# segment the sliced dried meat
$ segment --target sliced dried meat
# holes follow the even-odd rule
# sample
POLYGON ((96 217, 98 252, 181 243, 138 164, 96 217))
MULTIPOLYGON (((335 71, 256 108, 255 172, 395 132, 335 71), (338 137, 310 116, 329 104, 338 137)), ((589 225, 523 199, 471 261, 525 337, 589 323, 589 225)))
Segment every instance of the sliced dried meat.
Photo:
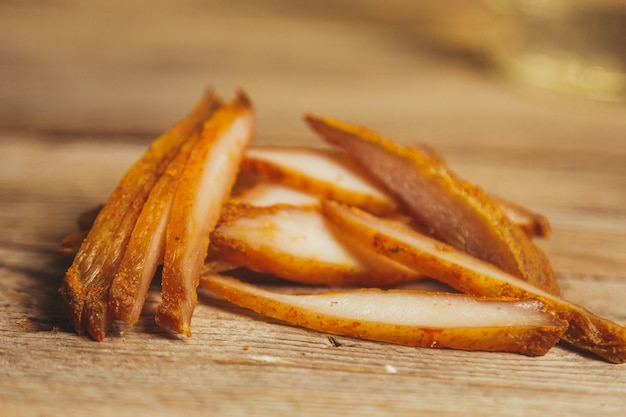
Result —
POLYGON ((240 93, 233 101, 221 107, 203 127, 198 141, 192 150, 184 170, 180 177, 173 201, 169 220, 167 225, 164 260, 162 275, 162 301, 158 309, 156 318, 159 325, 176 332, 191 336, 190 324, 193 312, 197 303, 196 289, 199 283, 199 275, 206 257, 209 245, 209 235, 219 218, 222 206, 229 197, 245 152, 252 138, 254 127, 252 104, 244 93, 240 93))
POLYGON ((618 324, 594 314, 580 306, 562 299, 503 271, 495 266, 456 249, 446 244, 419 233, 401 224, 378 218, 357 208, 343 206, 335 202, 325 201, 322 205, 325 214, 338 228, 355 237, 363 244, 409 267, 419 268, 430 276, 464 293, 484 297, 538 298, 560 319, 568 323, 568 327, 563 336, 565 341, 579 348, 593 353, 611 362, 618 363, 626 362, 626 328, 618 324))
POLYGON ((214 112, 218 102, 212 91, 208 91, 187 117, 180 121, 153 142, 144 154, 127 172, 120 181, 114 191, 98 214, 64 278, 60 291, 64 301, 64 308, 78 333, 83 334, 86 330, 95 340, 103 340, 112 322, 112 316, 108 308, 109 290, 129 239, 144 202, 153 186, 187 139, 197 131, 214 112))
POLYGON ((379 255, 374 251, 364 249, 346 236, 342 236, 326 221, 317 208, 280 205, 265 207, 256 207, 239 204, 228 204, 224 209, 219 223, 211 235, 211 256, 260 273, 269 274, 298 283, 333 286, 388 286, 418 279, 422 274, 379 255))
POLYGON ((332 150, 297 147, 266 147, 253 147, 249 149, 243 163, 243 168, 260 173, 272 180, 286 184, 319 197, 336 200, 361 207, 378 214, 393 213, 399 209, 395 200, 364 171, 343 154, 332 150))
POLYGON ((543 355, 557 343, 567 324, 545 311, 545 305, 539 300, 479 299, 460 294, 441 293, 411 290, 387 290, 373 289, 339 290, 325 293, 296 295, 272 292, 232 278, 212 274, 202 278, 201 282, 204 287, 231 302, 259 313, 294 325, 334 334, 411 346, 452 349, 514 352, 532 356, 543 355))
POLYGON ((199 134, 196 134, 186 142, 156 183, 150 193, 142 209, 125 250, 123 258, 113 280, 109 296, 109 307, 116 319, 124 321, 129 324, 135 324, 138 320, 151 283, 158 267, 163 261, 165 249, 165 234, 176 189, 181 175, 184 170, 192 150, 198 142, 199 134))
POLYGON ((330 118, 308 115, 306 120, 312 128, 330 143, 342 148, 363 168, 372 174, 401 200, 414 217, 439 239, 476 257, 491 263, 511 274, 519 277, 544 290, 554 294, 559 294, 558 285, 548 258, 519 227, 515 225, 479 187, 461 179, 439 160, 417 149, 404 147, 366 128, 353 125, 330 118))

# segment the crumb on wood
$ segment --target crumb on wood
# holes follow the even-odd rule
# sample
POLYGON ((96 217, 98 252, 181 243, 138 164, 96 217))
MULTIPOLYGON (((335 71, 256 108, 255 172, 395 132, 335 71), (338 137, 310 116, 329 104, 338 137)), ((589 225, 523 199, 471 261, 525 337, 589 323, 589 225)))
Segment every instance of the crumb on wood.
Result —
POLYGON ((328 335, 327 338, 332 348, 336 348, 341 346, 342 344, 337 339, 330 335, 328 335))

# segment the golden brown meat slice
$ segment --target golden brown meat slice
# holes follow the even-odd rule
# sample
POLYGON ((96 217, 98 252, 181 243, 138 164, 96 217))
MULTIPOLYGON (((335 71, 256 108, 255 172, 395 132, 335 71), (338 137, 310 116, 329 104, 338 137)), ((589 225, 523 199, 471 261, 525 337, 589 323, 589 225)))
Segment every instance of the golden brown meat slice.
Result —
MULTIPOLYGON (((492 194, 488 194, 492 200, 512 222, 518 226, 531 238, 548 238, 551 233, 551 228, 550 223, 546 216, 531 210, 518 204, 492 194)), ((414 143, 410 147, 415 149, 425 157, 431 158, 432 163, 437 164, 446 165, 443 157, 434 148, 427 144, 423 143, 414 143)), ((449 169, 445 165, 443 169, 449 169)))
POLYGON ((391 290, 369 289, 347 290, 305 295, 293 295, 272 292, 232 278, 212 274, 201 277, 202 286, 231 302, 259 313, 294 325, 334 334, 411 346, 452 349, 514 352, 532 356, 543 355, 558 342, 567 324, 545 311, 545 305, 540 301, 533 299, 518 300, 504 299, 478 299, 467 295, 409 290, 391 290))
POLYGON ((280 182, 260 182, 245 189, 240 191, 232 200, 235 202, 261 207, 266 207, 283 204, 301 207, 315 207, 319 206, 319 198, 314 195, 296 188, 281 184, 280 182))
POLYGON ((332 150, 297 147, 252 147, 246 153, 242 168, 254 171, 264 175, 270 179, 323 198, 335 200, 360 207, 377 214, 387 214, 397 212, 398 206, 395 200, 364 171, 343 154, 332 150))
POLYGON ((568 327, 562 339, 581 349, 586 350, 615 363, 626 363, 626 328, 609 320, 596 316, 582 307, 564 300, 503 271, 489 263, 480 260, 441 242, 416 232, 403 225, 378 218, 354 207, 347 207, 334 202, 327 201, 322 204, 324 214, 342 231, 356 237, 365 245, 409 267, 415 267, 432 277, 462 292, 482 297, 499 297, 536 298, 542 301, 558 318, 567 322, 568 327))
POLYGON ((164 261, 162 276, 162 301, 157 312, 157 322, 162 326, 176 332, 191 335, 190 327, 191 317, 197 301, 196 289, 199 283, 200 270, 206 257, 209 244, 209 235, 219 218, 223 203, 228 199, 239 170, 244 153, 252 138, 254 125, 252 106, 245 94, 240 93, 235 99, 218 110, 215 114, 203 127, 199 140, 192 150, 184 170, 180 177, 173 201, 169 221, 167 225, 164 261))
POLYGON ((224 207, 220 221, 211 235, 211 247, 210 252, 213 259, 224 260, 260 273, 269 274, 298 283, 334 286, 351 286, 355 285, 376 286, 386 286, 414 280, 423 277, 419 273, 361 246, 338 234, 315 207, 300 207, 285 205, 278 205, 267 207, 256 207, 240 204, 229 204, 224 207))
POLYGON ((518 226, 514 224, 480 188, 462 180, 442 163, 416 149, 402 147, 370 130, 328 118, 309 115, 305 117, 310 126, 329 142, 343 149, 358 163, 392 191, 406 206, 413 216, 438 238, 474 256, 497 266, 505 271, 553 294, 559 294, 559 289, 550 263, 545 255, 518 226))
POLYGON ((176 124, 153 142, 144 154, 125 174, 95 220, 65 276, 60 291, 64 301, 64 307, 76 330, 80 335, 87 331, 95 340, 103 340, 112 322, 112 316, 108 309, 109 290, 136 221, 143 205, 152 187, 183 144, 213 113, 217 105, 217 101, 213 92, 208 91, 187 117, 176 124))
POLYGON ((138 320, 151 283, 157 268, 163 261, 165 249, 165 234, 176 189, 181 175, 189 158, 191 151, 198 142, 199 134, 196 134, 186 142, 153 187, 142 209, 125 250, 124 255, 113 281, 109 296, 109 307, 116 319, 124 321, 129 324, 135 324, 138 320))
POLYGON ((546 238, 550 237, 551 233, 551 226, 547 217, 541 214, 515 203, 497 196, 491 195, 489 196, 498 206, 502 211, 511 221, 522 229, 529 237, 546 238))

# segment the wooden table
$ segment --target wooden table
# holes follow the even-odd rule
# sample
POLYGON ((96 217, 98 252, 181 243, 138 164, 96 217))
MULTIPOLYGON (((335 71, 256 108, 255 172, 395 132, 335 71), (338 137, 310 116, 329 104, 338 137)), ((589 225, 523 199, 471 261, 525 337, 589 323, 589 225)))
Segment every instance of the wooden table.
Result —
POLYGON ((403 26, 377 22, 366 10, 353 10, 333 3, 303 2, 300 8, 278 0, 269 6, 251 1, 227 2, 160 1, 131 6, 122 1, 84 2, 67 0, 56 2, 4 2, 0 9, 0 416, 30 416, 291 415, 456 415, 626 415, 626 369, 558 346, 543 357, 411 348, 339 337, 335 343, 324 334, 284 325, 232 306, 201 292, 191 339, 169 336, 151 320, 158 302, 158 288, 152 289, 141 321, 133 328, 117 323, 102 344, 74 334, 60 308, 59 288, 66 266, 50 257, 60 239, 75 227, 77 213, 106 199, 121 175, 157 135, 188 110, 208 84, 227 97, 240 85, 251 95, 257 109, 257 144, 319 145, 319 140, 300 120, 305 111, 331 115, 371 127, 401 142, 425 141, 439 150, 459 174, 493 192, 547 214, 553 225, 553 237, 540 243, 552 261, 565 297, 624 325, 626 318, 626 107, 533 93, 491 77, 455 57, 427 54, 403 26))

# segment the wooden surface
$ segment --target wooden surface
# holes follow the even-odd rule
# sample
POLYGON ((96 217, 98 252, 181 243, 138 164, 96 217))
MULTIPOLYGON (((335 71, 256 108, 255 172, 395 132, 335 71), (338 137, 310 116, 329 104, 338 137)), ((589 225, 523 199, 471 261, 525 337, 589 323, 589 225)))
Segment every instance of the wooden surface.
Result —
POLYGON ((255 143, 320 145, 318 139, 302 124, 301 115, 308 110, 367 125, 401 142, 424 141, 438 149, 458 173, 489 190, 548 215, 553 225, 553 238, 539 242, 552 261, 565 297, 624 325, 626 319, 626 107, 579 101, 524 90, 492 77, 456 57, 427 54, 403 23, 379 22, 369 8, 351 9, 331 2, 268 2, 137 2, 57 2, 0 2, 0 416, 23 416, 290 415, 409 415, 413 416, 480 415, 626 415, 626 365, 612 365, 559 346, 543 357, 408 348, 341 337, 330 340, 326 335, 267 320, 202 293, 194 318, 192 339, 174 337, 160 330, 152 320, 158 300, 158 287, 153 287, 143 316, 134 328, 117 324, 102 344, 74 334, 60 309, 59 288, 66 266, 50 258, 58 241, 73 229, 77 213, 106 199, 120 176, 154 137, 188 110, 208 84, 225 96, 242 86, 256 103, 258 125, 255 143))

